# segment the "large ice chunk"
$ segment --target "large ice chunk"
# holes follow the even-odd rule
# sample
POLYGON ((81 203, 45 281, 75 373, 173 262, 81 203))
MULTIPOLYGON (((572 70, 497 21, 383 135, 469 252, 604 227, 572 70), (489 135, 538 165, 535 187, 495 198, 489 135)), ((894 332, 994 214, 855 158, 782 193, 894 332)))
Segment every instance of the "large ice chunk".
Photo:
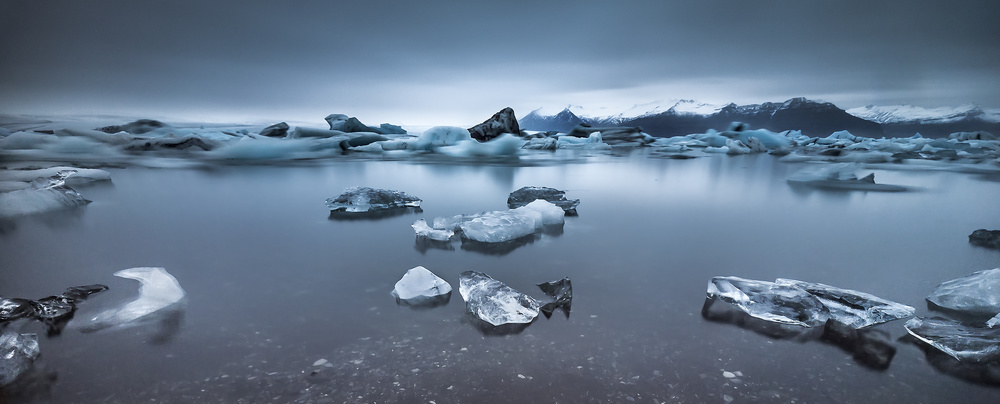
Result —
POLYGON ((979 271, 965 277, 959 278, 942 283, 926 298, 929 302, 941 308, 975 316, 990 317, 1000 313, 1000 267, 988 270, 979 271))
POLYGON ((140 281, 139 295, 136 299, 119 307, 107 310, 93 317, 88 325, 83 327, 83 331, 93 331, 114 326, 125 325, 152 316, 159 312, 179 304, 184 298, 186 294, 177 280, 162 267, 137 267, 118 271, 113 275, 124 278, 140 281))
POLYGON ((825 324, 829 317, 829 312, 820 300, 811 294, 800 288, 764 281, 750 280, 732 276, 719 276, 712 278, 708 285, 708 298, 720 300, 731 304, 742 310, 753 317, 775 322, 810 327, 821 326, 825 324))
POLYGON ((440 241, 447 241, 454 235, 454 231, 450 229, 434 229, 429 226, 424 219, 419 219, 411 225, 418 237, 425 237, 430 239, 440 241))
POLYGON ((831 319, 857 329, 902 318, 914 316, 915 308, 887 300, 865 293, 847 289, 838 288, 819 283, 812 283, 789 279, 779 278, 774 282, 780 285, 792 286, 806 291, 819 299, 827 309, 831 319))
POLYGON ((464 237, 476 241, 490 243, 495 243, 508 241, 533 234, 536 229, 536 219, 541 215, 534 211, 522 212, 512 210, 490 212, 477 216, 459 225, 464 237))
POLYGON ((326 204, 331 211, 360 212, 367 212, 386 209, 409 207, 419 207, 422 199, 408 195, 404 192, 385 189, 375 189, 368 187, 352 187, 336 198, 330 198, 326 200, 326 204))
POLYGON ((925 318, 915 317, 905 323, 906 330, 914 337, 960 361, 984 362, 993 361, 1000 359, 1000 328, 989 328, 964 324, 953 320, 940 318, 925 318))
POLYGON ((465 271, 460 276, 459 291, 466 303, 467 310, 478 318, 494 326, 498 326, 506 324, 524 324, 532 322, 538 315, 540 307, 538 302, 533 298, 517 291, 483 273, 472 271, 465 271))
POLYGON ((447 282, 422 266, 418 266, 408 270, 396 284, 392 293, 397 298, 397 302, 401 302, 412 305, 419 305, 427 303, 432 303, 443 297, 449 297, 451 293, 452 289, 451 285, 447 282))
POLYGON ((74 170, 65 170, 52 177, 35 179, 31 184, 31 188, 18 190, 4 193, 0 193, 0 218, 33 214, 85 205, 91 203, 75 190, 65 185, 65 179, 74 174, 74 170))
POLYGON ((31 367, 32 363, 38 356, 40 352, 39 346, 36 334, 21 334, 17 332, 5 331, 0 336, 0 387, 8 384, 14 381, 18 376, 31 367))
POLYGON ((565 191, 547 187, 527 186, 514 191, 510 193, 507 202, 508 207, 512 209, 524 206, 536 200, 541 199, 554 204, 564 210, 568 214, 572 215, 576 213, 576 207, 580 204, 580 199, 568 200, 565 196, 565 191))

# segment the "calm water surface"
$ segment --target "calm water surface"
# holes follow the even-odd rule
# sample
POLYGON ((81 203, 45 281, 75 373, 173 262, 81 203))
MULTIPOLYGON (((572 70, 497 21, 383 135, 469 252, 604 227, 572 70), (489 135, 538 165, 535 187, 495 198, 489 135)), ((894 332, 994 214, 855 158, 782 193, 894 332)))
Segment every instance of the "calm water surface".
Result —
POLYGON ((826 192, 791 188, 784 178, 804 165, 781 163, 769 155, 669 160, 639 155, 540 165, 352 160, 301 166, 244 166, 203 169, 112 169, 113 184, 77 188, 94 203, 80 210, 5 223, 0 234, 0 295, 36 298, 60 293, 65 287, 102 282, 112 288, 82 304, 74 322, 135 297, 138 283, 112 276, 114 271, 137 266, 163 266, 176 277, 188 294, 183 310, 150 325, 82 334, 72 324, 59 336, 46 339, 39 323, 28 328, 39 333, 42 356, 22 380, 0 392, 0 401, 28 402, 612 402, 1000 402, 1000 388, 971 383, 931 367, 920 348, 903 340, 902 320, 884 325, 898 351, 887 371, 873 370, 854 361, 848 351, 827 343, 772 338, 731 324, 707 321, 701 314, 708 279, 719 274, 766 280, 787 277, 864 291, 916 307, 919 315, 931 315, 922 299, 940 282, 1000 265, 1000 252, 971 246, 966 238, 974 229, 1000 227, 1000 183, 958 173, 875 170, 877 181, 921 188, 907 193, 826 192), (540 298, 536 283, 570 277, 576 293, 571 316, 542 317, 518 334, 487 335, 464 315, 464 303, 456 291, 449 304, 421 311, 397 305, 389 293, 404 271, 421 264, 457 287, 459 272, 483 271, 517 289, 540 298), (503 209, 509 192, 527 185, 556 187, 581 200, 578 217, 568 217, 563 228, 514 249, 486 251, 454 243, 451 250, 420 245, 409 226, 415 219, 503 209), (423 199, 423 211, 375 220, 332 220, 323 202, 354 185, 404 190, 423 199), (733 380, 723 376, 723 371, 743 374, 733 380), (322 358, 333 366, 312 366, 322 358))

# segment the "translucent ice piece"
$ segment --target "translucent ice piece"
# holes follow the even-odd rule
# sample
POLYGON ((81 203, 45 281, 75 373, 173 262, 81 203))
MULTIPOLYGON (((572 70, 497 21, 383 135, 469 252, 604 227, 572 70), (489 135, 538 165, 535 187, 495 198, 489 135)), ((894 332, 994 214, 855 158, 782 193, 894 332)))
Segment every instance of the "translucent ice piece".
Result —
POLYGON ((490 243, 504 242, 533 234, 536 229, 535 215, 512 211, 495 211, 480 215, 459 225, 464 237, 476 241, 490 243))
POLYGON ((536 200, 520 208, 515 209, 515 211, 528 210, 537 212, 541 215, 541 219, 540 223, 536 223, 536 227, 538 224, 545 225, 553 225, 565 223, 564 222, 565 211, 559 207, 552 203, 544 200, 536 200))
POLYGON ((535 299, 517 291, 483 273, 472 271, 465 271, 460 276, 460 282, 459 291, 466 303, 467 310, 478 318, 494 326, 515 323, 531 323, 539 314, 539 304, 535 299))
POLYGON ((40 351, 36 334, 23 334, 8 331, 0 334, 0 387, 8 384, 14 381, 18 376, 31 367, 32 363, 38 356, 40 351))
POLYGON ((176 279, 163 268, 157 267, 138 267, 118 271, 113 275, 124 278, 140 281, 139 297, 119 307, 102 312, 93 318, 88 325, 84 326, 83 331, 94 331, 109 327, 127 324, 145 318, 179 303, 187 295, 176 279))
POLYGON ((335 198, 330 198, 326 200, 326 204, 331 211, 362 212, 369 212, 375 210, 408 207, 419 207, 421 199, 409 195, 403 192, 399 191, 383 189, 375 189, 367 187, 354 187, 348 189, 342 194, 335 198))
POLYGON ((905 328, 912 336, 945 353, 960 361, 985 362, 1000 359, 1000 328, 990 328, 967 325, 950 319, 936 318, 931 319, 915 317, 905 323, 905 328))
POLYGON ((829 317, 829 312, 820 300, 804 290, 792 286, 782 285, 771 282, 751 280, 730 276, 713 277, 708 285, 707 298, 720 300, 732 304, 753 317, 775 322, 810 327, 821 326, 825 324, 829 317))
POLYGON ((418 305, 432 300, 441 296, 450 295, 452 289, 451 285, 444 280, 422 266, 418 266, 408 270, 396 284, 392 293, 400 301, 413 305, 418 305))
POLYGON ((942 308, 970 315, 988 318, 1000 312, 1000 267, 988 270, 979 271, 964 277, 948 281, 939 285, 926 299, 933 304, 942 308))
POLYGON ((443 241, 447 241, 454 235, 454 231, 449 229, 434 229, 429 226, 424 219, 419 219, 410 226, 414 229, 416 236, 425 237, 434 240, 443 241))
POLYGON ((65 184, 66 178, 76 172, 71 170, 65 170, 52 177, 37 179, 31 182, 31 188, 18 190, 4 193, 0 193, 0 218, 33 214, 85 205, 91 203, 76 191, 65 184))
POLYGON ((914 316, 915 308, 887 300, 865 293, 847 289, 838 288, 818 283, 812 283, 789 279, 779 278, 774 283, 800 288, 815 296, 826 306, 831 319, 857 329, 902 318, 914 316))

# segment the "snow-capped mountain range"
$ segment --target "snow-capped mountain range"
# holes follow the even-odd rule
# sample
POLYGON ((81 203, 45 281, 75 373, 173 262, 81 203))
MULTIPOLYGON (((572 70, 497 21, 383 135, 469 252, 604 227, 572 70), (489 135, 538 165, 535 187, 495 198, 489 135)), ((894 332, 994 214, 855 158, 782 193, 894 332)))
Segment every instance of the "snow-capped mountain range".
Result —
POLYGON ((553 130, 565 132, 582 123, 594 126, 641 126, 645 132, 658 136, 672 136, 703 132, 709 128, 724 129, 732 121, 746 122, 755 127, 776 130, 801 130, 806 134, 824 136, 838 130, 848 130, 857 135, 873 137, 907 137, 917 133, 930 137, 943 137, 953 132, 985 130, 996 133, 1000 132, 1000 110, 986 110, 971 104, 955 107, 927 108, 905 105, 869 106, 844 110, 831 103, 821 102, 800 98, 793 98, 781 103, 772 102, 744 105, 728 104, 722 106, 687 100, 641 104, 619 111, 604 109, 588 109, 573 104, 554 114, 540 109, 531 112, 520 120, 520 127, 527 130, 553 130))

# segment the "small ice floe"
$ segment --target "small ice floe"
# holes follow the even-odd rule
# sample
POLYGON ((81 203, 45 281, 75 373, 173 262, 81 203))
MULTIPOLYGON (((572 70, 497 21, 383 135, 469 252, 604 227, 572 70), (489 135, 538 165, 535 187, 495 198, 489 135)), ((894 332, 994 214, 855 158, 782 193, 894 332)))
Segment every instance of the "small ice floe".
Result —
POLYGON ((37 335, 32 333, 27 333, 23 334, 18 332, 4 329, 0 329, 0 388, 16 380, 20 375, 31 367, 35 359, 39 356, 40 352, 37 335))
POLYGON ((417 237, 422 237, 437 241, 449 241, 454 235, 454 231, 447 229, 435 229, 429 226, 424 219, 419 219, 410 226, 414 229, 417 237))
POLYGON ((875 183, 874 172, 860 178, 855 175, 855 165, 848 163, 842 163, 826 166, 810 167, 793 174, 786 179, 790 185, 801 185, 824 189, 837 190, 848 190, 883 192, 897 192, 908 191, 907 187, 896 185, 875 183))
POLYGON ((501 326, 507 324, 526 324, 531 322, 538 316, 540 305, 534 298, 519 292, 483 273, 472 271, 465 271, 460 276, 459 292, 466 303, 467 311, 477 318, 494 326, 501 326))
POLYGON ((0 193, 0 218, 11 217, 34 214, 86 205, 91 202, 74 189, 66 185, 66 179, 75 174, 76 170, 61 170, 56 175, 46 178, 38 178, 30 182, 29 187, 8 192, 0 193))
POLYGON ((333 212, 340 212, 361 213, 398 208, 416 208, 420 206, 421 199, 407 194, 405 192, 385 189, 376 189, 368 187, 353 187, 348 189, 336 198, 330 198, 326 200, 327 207, 333 212))
POLYGON ((123 278, 136 280, 140 282, 139 295, 135 300, 105 311, 95 316, 85 325, 81 327, 82 331, 89 332, 111 327, 126 326, 142 321, 159 319, 161 312, 165 315, 181 304, 186 294, 176 279, 163 268, 159 267, 136 267, 115 272, 114 275, 123 278))
POLYGON ((1000 267, 994 269, 979 271, 964 277, 944 282, 935 288, 926 299, 936 308, 944 309, 965 316, 982 319, 989 318, 1000 312, 1000 267))
POLYGON ((403 276, 395 285, 392 293, 399 304, 404 304, 412 306, 435 306, 447 303, 451 296, 452 288, 450 284, 422 266, 418 266, 408 270, 403 276))
POLYGON ((544 200, 553 204, 564 210, 566 215, 574 215, 577 213, 576 208, 580 203, 579 199, 568 200, 565 196, 565 192, 554 188, 531 186, 526 186, 514 191, 510 193, 507 202, 508 207, 511 209, 519 208, 537 200, 544 200))
POLYGON ((912 316, 915 310, 911 307, 883 299, 866 293, 819 284, 779 278, 774 282, 751 280, 730 276, 715 277, 709 282, 707 295, 709 299, 718 300, 731 304, 753 317, 768 321, 805 327, 813 327, 825 325, 828 320, 833 320, 856 329, 912 316))

